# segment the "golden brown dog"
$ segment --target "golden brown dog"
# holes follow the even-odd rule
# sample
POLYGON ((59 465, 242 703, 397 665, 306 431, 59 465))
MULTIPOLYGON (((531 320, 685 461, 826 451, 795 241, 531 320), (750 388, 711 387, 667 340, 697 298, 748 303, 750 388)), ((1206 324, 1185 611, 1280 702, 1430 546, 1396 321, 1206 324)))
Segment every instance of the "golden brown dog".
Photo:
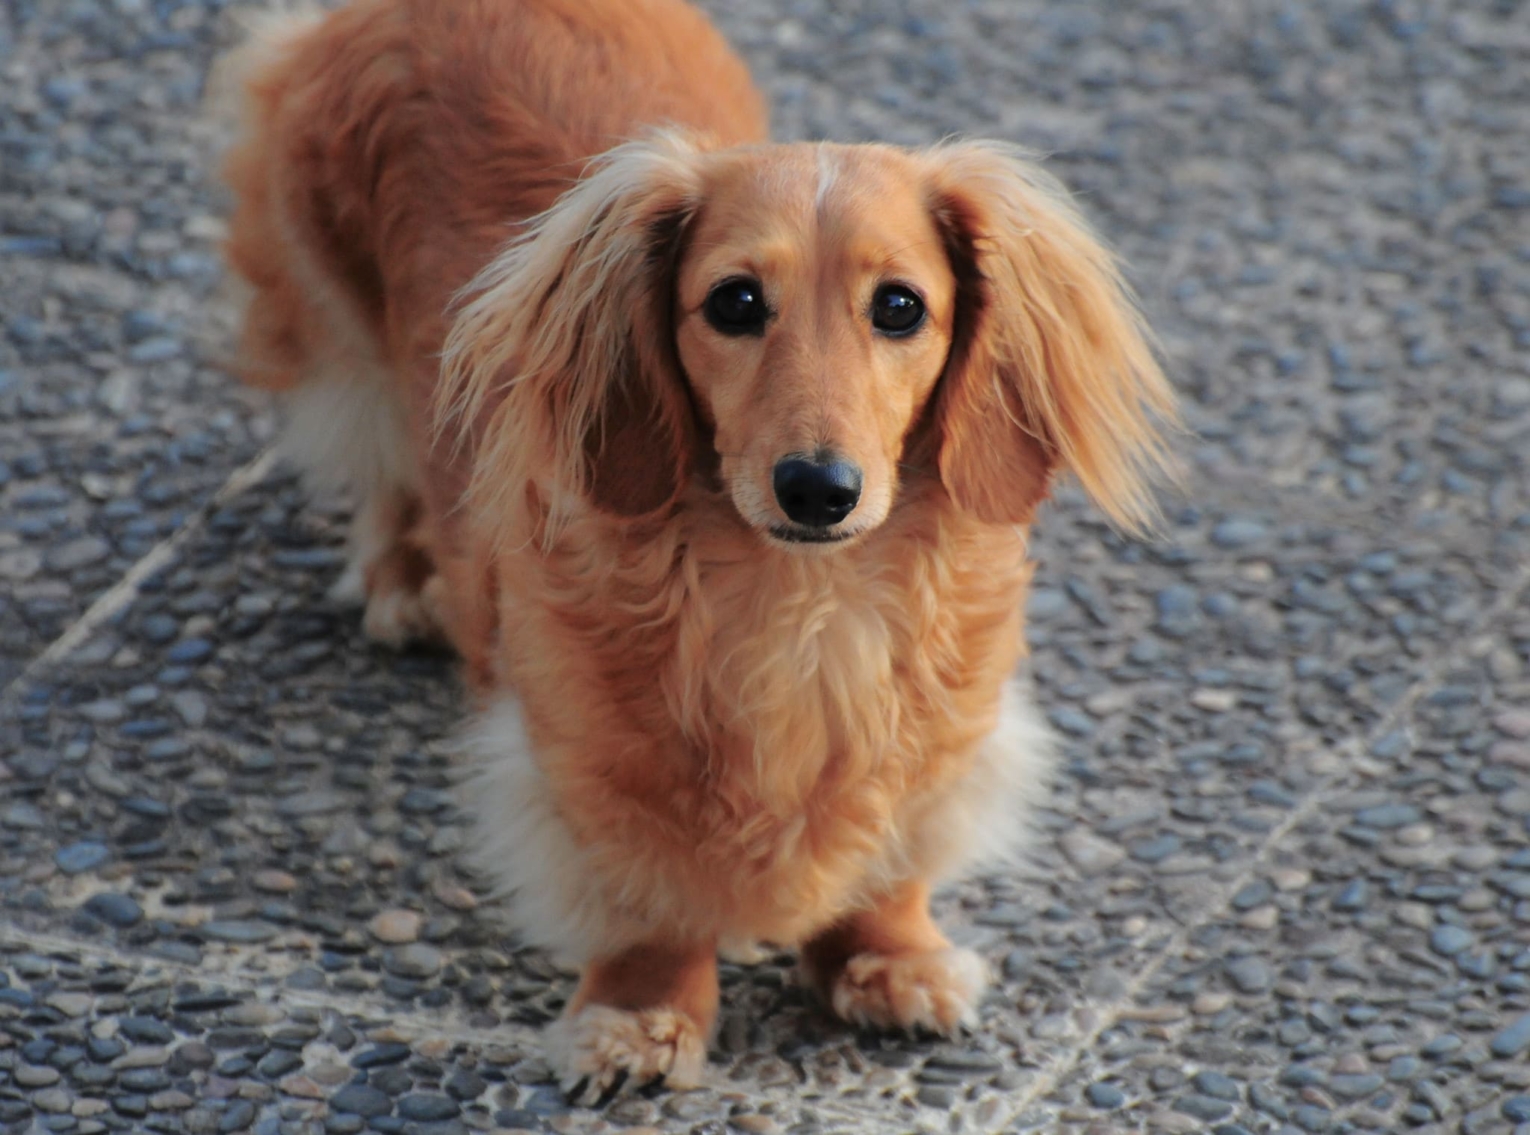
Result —
POLYGON ((1173 419, 1172 400, 1112 262, 1053 183, 1010 148, 956 142, 916 153, 882 146, 767 145, 764 108, 744 68, 702 16, 680 0, 357 0, 326 17, 283 23, 243 50, 246 128, 227 168, 238 201, 227 256, 252 287, 241 347, 246 378, 286 395, 289 448, 317 475, 357 493, 352 565, 340 586, 365 598, 368 633, 392 642, 441 633, 461 652, 479 707, 471 798, 477 855, 527 939, 578 958, 585 970, 552 1043, 559 1075, 593 1095, 655 1077, 696 1083, 717 1011, 716 951, 723 942, 757 940, 801 947, 806 972, 838 1015, 854 1023, 949 1030, 974 1019, 985 977, 981 960, 949 943, 928 914, 931 885, 1013 844, 1047 767, 1048 741, 1019 685, 1027 527, 1056 474, 1071 471, 1113 519, 1138 526, 1151 511, 1147 477, 1168 463, 1159 424, 1173 419))

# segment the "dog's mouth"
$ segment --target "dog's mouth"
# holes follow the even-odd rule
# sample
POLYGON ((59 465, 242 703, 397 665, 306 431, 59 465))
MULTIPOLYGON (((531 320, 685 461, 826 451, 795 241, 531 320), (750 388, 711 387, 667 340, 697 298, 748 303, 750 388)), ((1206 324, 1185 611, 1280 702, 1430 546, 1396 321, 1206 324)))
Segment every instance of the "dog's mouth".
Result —
POLYGON ((777 524, 767 529, 772 538, 786 543, 800 545, 825 546, 848 542, 860 534, 860 530, 832 528, 819 529, 777 524))

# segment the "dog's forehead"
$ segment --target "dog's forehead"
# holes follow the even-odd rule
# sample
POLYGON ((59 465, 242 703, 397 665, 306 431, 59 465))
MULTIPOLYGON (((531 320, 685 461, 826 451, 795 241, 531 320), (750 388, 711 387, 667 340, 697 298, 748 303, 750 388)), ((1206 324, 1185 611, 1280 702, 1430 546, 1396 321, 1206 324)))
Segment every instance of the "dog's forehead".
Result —
POLYGON ((829 234, 851 243, 907 242, 933 231, 924 171, 912 155, 887 146, 799 143, 751 148, 720 155, 709 175, 701 228, 713 237, 770 236, 783 239, 829 234))

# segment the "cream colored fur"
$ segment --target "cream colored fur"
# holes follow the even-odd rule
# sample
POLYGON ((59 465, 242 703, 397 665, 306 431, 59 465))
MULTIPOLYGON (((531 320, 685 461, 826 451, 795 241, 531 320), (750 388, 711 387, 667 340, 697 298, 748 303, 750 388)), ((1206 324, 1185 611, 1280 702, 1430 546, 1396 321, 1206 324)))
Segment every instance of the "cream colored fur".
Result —
POLYGON ((527 736, 518 702, 507 696, 479 714, 463 737, 466 775, 459 798, 474 826, 468 857, 472 866, 489 882, 509 925, 525 942, 553 951, 563 962, 585 962, 595 948, 631 944, 613 938, 597 879, 560 815, 558 805, 527 736))
MULTIPOLYGON (((614 952, 643 940, 644 919, 615 922, 608 916, 617 894, 628 913, 644 905, 627 881, 602 877, 562 819, 560 805, 529 741, 518 702, 504 697, 479 715, 462 739, 467 771, 459 800, 475 826, 470 861, 502 902, 507 924, 528 943, 550 949, 564 961, 586 962, 595 951, 614 952)), ((1032 702, 1028 682, 1016 680, 1006 688, 997 728, 982 744, 970 775, 946 792, 910 811, 902 832, 893 834, 882 855, 867 863, 862 890, 845 895, 844 908, 851 909, 911 876, 950 882, 974 870, 998 868, 1023 851, 1030 833, 1027 816, 1033 804, 1044 795, 1051 773, 1056 742, 1032 702)), ((740 957, 757 961, 762 955, 746 948, 747 938, 725 924, 713 928, 740 957)), ((675 914, 655 907, 648 931, 661 932, 675 914)), ((762 765, 770 754, 758 753, 762 765)))

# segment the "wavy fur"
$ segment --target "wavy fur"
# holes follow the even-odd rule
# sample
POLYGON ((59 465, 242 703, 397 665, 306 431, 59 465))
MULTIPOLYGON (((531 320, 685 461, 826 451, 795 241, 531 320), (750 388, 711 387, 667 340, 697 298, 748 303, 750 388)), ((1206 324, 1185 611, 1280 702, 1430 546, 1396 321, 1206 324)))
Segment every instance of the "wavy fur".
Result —
POLYGON ((1051 180, 1014 149, 975 142, 908 151, 885 146, 764 145, 764 109, 740 61, 683 0, 355 0, 251 53, 245 133, 227 168, 237 198, 228 257, 253 290, 242 349, 248 379, 284 393, 313 465, 373 496, 361 517, 368 632, 385 639, 440 632, 459 649, 480 715, 467 741, 465 801, 476 819, 473 855, 524 938, 584 962, 552 1056, 566 1082, 599 1090, 657 1072, 694 1083, 717 1010, 716 949, 752 939, 799 946, 830 1007, 852 1021, 949 1029, 976 1018, 984 964, 950 944, 929 916, 929 887, 1021 843, 1027 806, 1044 787, 1053 747, 1016 672, 1022 661, 1028 523, 1057 476, 1071 472, 1118 523, 1139 528, 1151 518, 1151 476, 1168 468, 1172 399, 1116 265, 1051 180), (772 478, 781 461, 852 462, 863 485, 846 518, 814 526, 793 513, 772 478), (764 314, 748 329, 718 327, 708 295, 741 279, 759 294, 764 314), (888 286, 915 296, 924 318, 905 335, 884 334, 873 312, 888 286))
POLYGON ((1034 446, 1044 459, 1074 474, 1097 505, 1121 527, 1142 534, 1158 520, 1152 484, 1178 472, 1167 438, 1179 423, 1172 391, 1154 357, 1151 336, 1118 267, 1058 182, 1018 147, 992 142, 952 142, 928 153, 937 178, 936 199, 967 286, 970 310, 966 341, 958 346, 960 364, 944 405, 949 433, 941 469, 956 496, 990 519, 1024 523, 1030 516, 1024 497, 1003 492, 998 486, 1025 482, 1035 466, 1014 457, 1034 446))
POLYGON ((547 538, 600 486, 599 458, 610 464, 620 431, 637 426, 664 448, 663 468, 655 470, 654 485, 620 500, 619 511, 649 512, 669 503, 679 490, 686 453, 685 422, 664 342, 649 331, 667 320, 662 282, 675 233, 700 203, 699 149, 677 131, 617 147, 594 162, 585 177, 500 254, 464 291, 469 298, 453 326, 444 349, 436 418, 443 432, 482 415, 494 404, 474 466, 470 491, 477 513, 502 532, 527 527, 521 512, 526 484, 540 487, 551 507, 547 538))

